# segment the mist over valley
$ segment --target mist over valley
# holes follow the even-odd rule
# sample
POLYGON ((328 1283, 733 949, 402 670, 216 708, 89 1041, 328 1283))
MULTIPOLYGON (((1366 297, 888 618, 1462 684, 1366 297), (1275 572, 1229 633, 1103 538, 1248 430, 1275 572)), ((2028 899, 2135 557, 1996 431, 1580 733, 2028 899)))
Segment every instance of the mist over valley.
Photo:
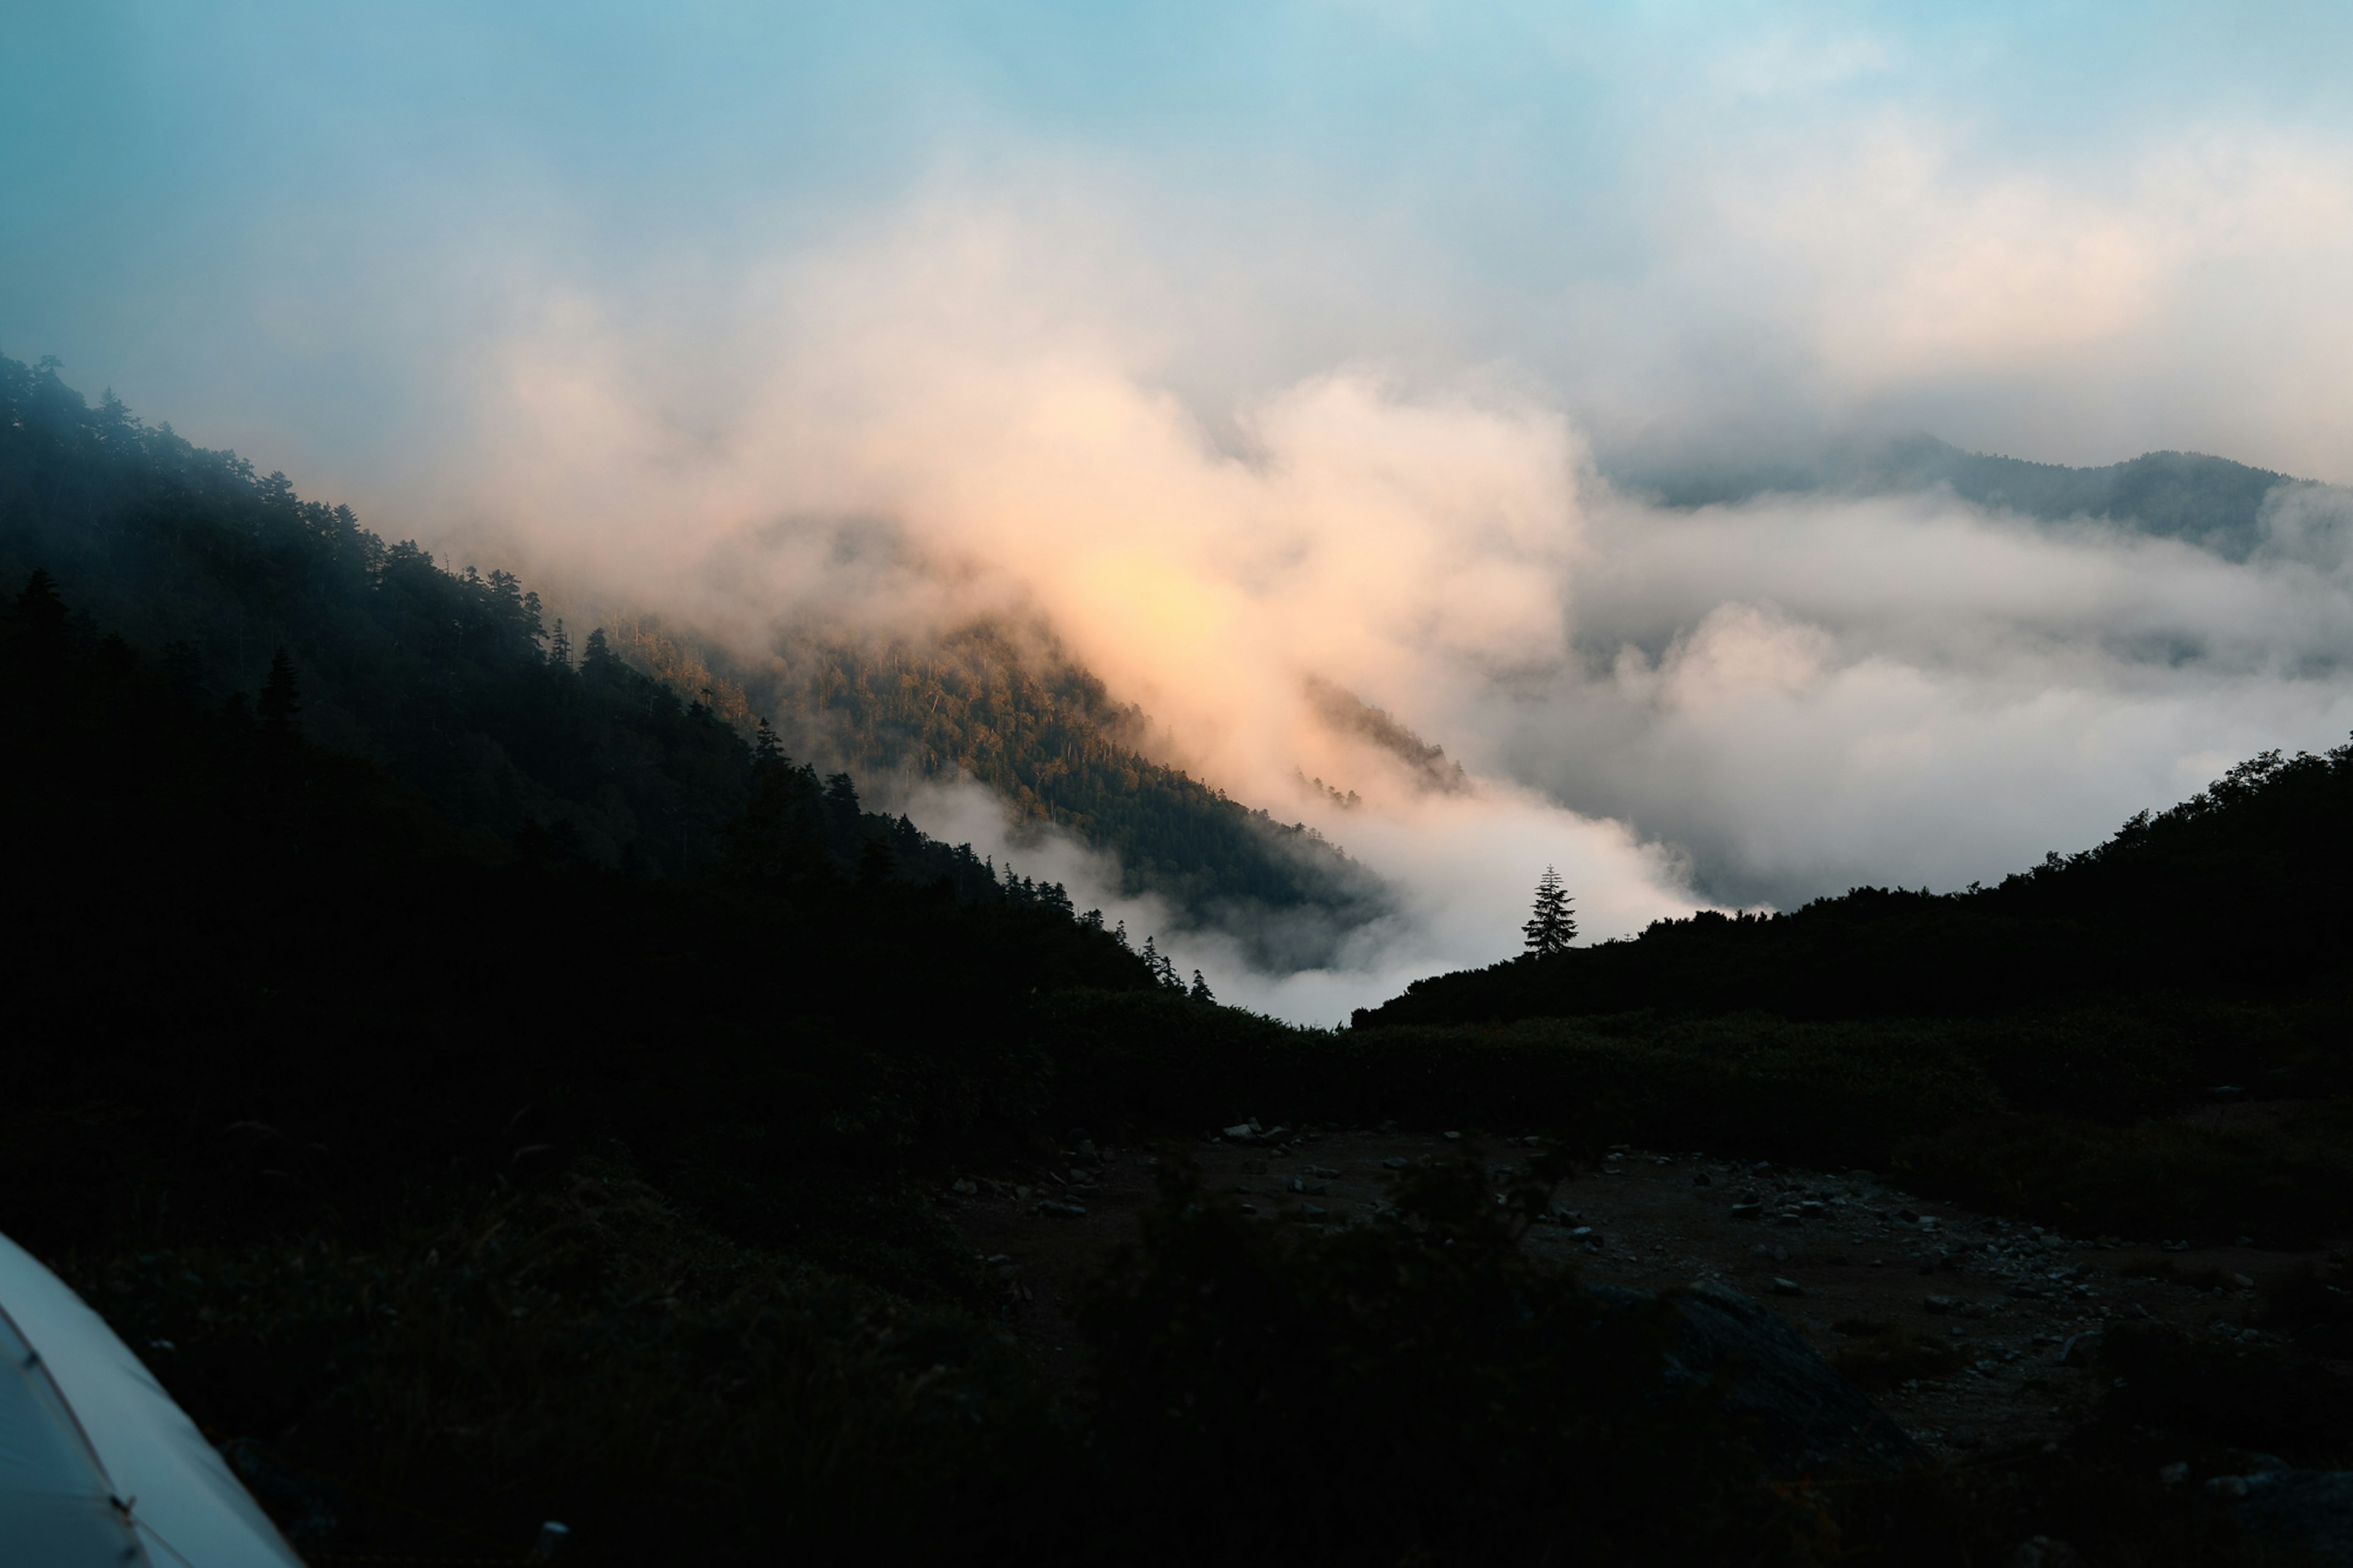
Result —
POLYGON ((25 16, 0 59, 0 811, 7 1090, 0 1107, 0 1558, 191 1563, 907 1562, 2172 1565, 2353 1559, 2353 26, 2327 8, 1071 6, 302 7, 132 3, 25 16))

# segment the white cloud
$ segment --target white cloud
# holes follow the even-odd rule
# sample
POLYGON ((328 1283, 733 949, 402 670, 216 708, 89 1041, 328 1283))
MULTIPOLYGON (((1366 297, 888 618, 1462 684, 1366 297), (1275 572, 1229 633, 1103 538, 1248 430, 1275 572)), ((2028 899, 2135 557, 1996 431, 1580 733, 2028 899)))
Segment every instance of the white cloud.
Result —
POLYGON ((1683 514, 1637 505, 1597 480, 1573 421, 1525 378, 1490 372, 1430 379, 1351 365, 1244 397, 1210 423, 1154 379, 1182 310, 1130 312, 1164 289, 1092 216, 1071 227, 950 205, 769 270, 741 290, 723 338, 696 342, 611 304, 562 303, 503 347, 480 410, 480 458, 460 479, 465 517, 500 519, 553 570, 756 647, 778 619, 818 614, 897 630, 1008 606, 1044 614, 1079 658, 1159 721, 1169 757, 1242 798, 1314 823, 1402 889, 1397 918, 1363 931, 1331 972, 1252 976, 1211 936, 1178 947, 1235 1000, 1325 1020, 1425 973, 1511 952, 1529 882, 1547 861, 1569 874, 1591 937, 1628 931, 1700 900, 1788 901, 1862 881, 1957 887, 2097 839, 2134 809, 2179 799, 2232 759, 2271 745, 2327 744, 2353 725, 2353 613, 2338 492, 2290 490, 2272 504, 2266 547, 2243 564, 2093 524, 2053 530, 1935 495, 1874 500, 1794 497, 1683 514), (1303 694, 1313 677, 1387 708, 1471 767, 1467 794, 1429 796, 1381 752, 1318 721, 1303 694), (1293 792, 1296 769, 1366 796, 1353 813, 1293 792))
MULTIPOLYGON (((1767 134, 1737 152, 1710 147, 1676 171, 1694 195, 1672 200, 1641 314, 1657 321, 1684 315, 1746 340, 1772 369, 1762 379, 1818 396, 1820 417, 1924 422, 1949 438, 2049 460, 2112 460, 2156 447, 2189 447, 2333 481, 2353 479, 2344 436, 2353 426, 2353 388, 2340 373, 2353 333, 2340 279, 2353 273, 2353 151, 2343 141, 2247 125, 2188 125, 2094 157, 1998 158, 1958 124, 1894 109, 1870 108, 1767 134)), ((1706 404, 1707 390, 1672 379, 1647 393, 1666 418, 1684 398, 1706 404)))

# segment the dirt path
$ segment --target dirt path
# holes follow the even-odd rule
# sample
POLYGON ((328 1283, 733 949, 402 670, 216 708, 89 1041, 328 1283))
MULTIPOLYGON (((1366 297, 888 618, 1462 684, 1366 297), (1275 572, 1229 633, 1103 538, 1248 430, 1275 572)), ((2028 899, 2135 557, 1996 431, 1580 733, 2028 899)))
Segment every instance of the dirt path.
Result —
MULTIPOLYGON (((1587 1280, 1652 1290, 1716 1279, 1773 1306, 1827 1356, 1880 1358, 1879 1402, 1926 1447, 1943 1452, 2057 1436, 2091 1401, 2090 1373, 2063 1357, 2071 1341, 2116 1318, 2157 1318, 2206 1335, 2238 1336, 2254 1302, 2254 1279, 2322 1258, 2235 1248, 2169 1250, 2158 1244, 2064 1237, 1912 1197, 1864 1173, 1832 1173, 1626 1148, 1555 1194, 1556 1222, 1531 1231, 1533 1250, 1574 1264, 1587 1280)), ((1128 1149, 1071 1148, 1059 1167, 968 1178, 940 1198, 975 1253, 991 1260, 1005 1287, 1007 1320, 1050 1367, 1077 1368, 1069 1317, 1075 1290, 1113 1246, 1135 1237, 1135 1214, 1154 1198, 1158 1159, 1193 1158, 1212 1192, 1229 1192, 1271 1221, 1340 1221, 1365 1216, 1380 1203, 1392 1166, 1461 1147, 1442 1135, 1327 1128, 1311 1132, 1270 1129, 1266 1137, 1128 1149)), ((1480 1146, 1491 1169, 1528 1158, 1531 1148, 1509 1140, 1480 1146)))

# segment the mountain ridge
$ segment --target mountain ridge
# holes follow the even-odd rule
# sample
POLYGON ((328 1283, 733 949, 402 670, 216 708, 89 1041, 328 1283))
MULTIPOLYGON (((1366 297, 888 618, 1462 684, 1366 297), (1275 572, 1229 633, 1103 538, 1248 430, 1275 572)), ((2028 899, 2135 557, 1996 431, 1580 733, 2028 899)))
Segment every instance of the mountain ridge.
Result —
POLYGON ((1736 503, 1770 494, 1839 492, 1859 495, 1899 493, 1945 487, 1962 499, 2053 524, 2081 518, 2114 522, 2149 535, 2178 539, 2234 561, 2243 561, 2263 542, 2264 504, 2279 488, 2315 482, 2208 454, 2161 449, 2099 467, 2073 467, 1970 451, 1922 433, 1883 440, 1832 443, 1804 458, 1783 462, 1673 463, 1630 461, 1611 475, 1617 481, 1669 507, 1683 509, 1736 503))
POLYGON ((555 620, 512 573, 449 569, 412 541, 385 542, 346 508, 302 499, 284 476, 142 423, 110 391, 94 408, 45 360, 34 366, 0 356, 0 567, 15 578, 47 568, 77 610, 173 660, 188 683, 216 694, 257 689, 279 647, 290 652, 307 694, 311 731, 321 742, 369 759, 422 792, 450 820, 503 837, 563 825, 593 859, 674 874, 713 857, 721 826, 742 806, 744 749, 770 717, 797 754, 876 779, 974 777, 1001 794, 1019 822, 1064 829, 1119 858, 1126 890, 1166 896, 1180 920, 1228 921, 1268 955, 1362 919, 1380 901, 1377 880, 1302 825, 1281 823, 1135 750, 1145 720, 1069 660, 1039 670, 982 628, 929 649, 786 638, 768 665, 745 664, 672 637, 649 616, 625 614, 587 636, 555 620), (626 704, 596 707, 554 679, 578 655, 629 663, 656 679, 626 704))

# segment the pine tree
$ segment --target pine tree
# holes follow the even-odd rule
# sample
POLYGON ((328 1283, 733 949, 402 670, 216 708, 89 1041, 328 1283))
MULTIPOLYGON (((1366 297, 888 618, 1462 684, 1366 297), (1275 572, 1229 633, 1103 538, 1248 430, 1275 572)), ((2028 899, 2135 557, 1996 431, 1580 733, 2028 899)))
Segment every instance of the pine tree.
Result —
POLYGON ((558 617, 555 622, 548 654, 548 661, 554 667, 569 671, 572 662, 572 645, 562 618, 558 617))
POLYGON ((265 734, 279 739, 290 739, 299 732, 299 716, 301 710, 298 684, 292 661, 282 644, 274 654, 269 674, 255 705, 265 734))
POLYGON ((1188 994, 1192 1000, 1214 1005, 1215 998, 1206 982, 1200 970, 1197 968, 1193 973, 1193 980, 1188 994))
POLYGON ((826 778, 823 797, 838 847, 846 854, 858 835, 862 811, 853 781, 847 773, 838 773, 826 778))
POLYGON ((1186 988, 1176 970, 1173 961, 1157 950, 1155 938, 1147 935, 1142 953, 1146 967, 1163 988, 1185 994, 1186 988))
POLYGON ((48 573, 36 568, 13 605, 13 628, 30 648, 47 658, 60 653, 67 640, 68 612, 48 573))
POLYGON ((1574 900, 1567 897, 1555 868, 1548 866, 1536 888, 1532 917, 1524 926, 1525 946, 1531 955, 1540 957, 1549 956, 1566 951, 1578 931, 1569 906, 1574 900))

